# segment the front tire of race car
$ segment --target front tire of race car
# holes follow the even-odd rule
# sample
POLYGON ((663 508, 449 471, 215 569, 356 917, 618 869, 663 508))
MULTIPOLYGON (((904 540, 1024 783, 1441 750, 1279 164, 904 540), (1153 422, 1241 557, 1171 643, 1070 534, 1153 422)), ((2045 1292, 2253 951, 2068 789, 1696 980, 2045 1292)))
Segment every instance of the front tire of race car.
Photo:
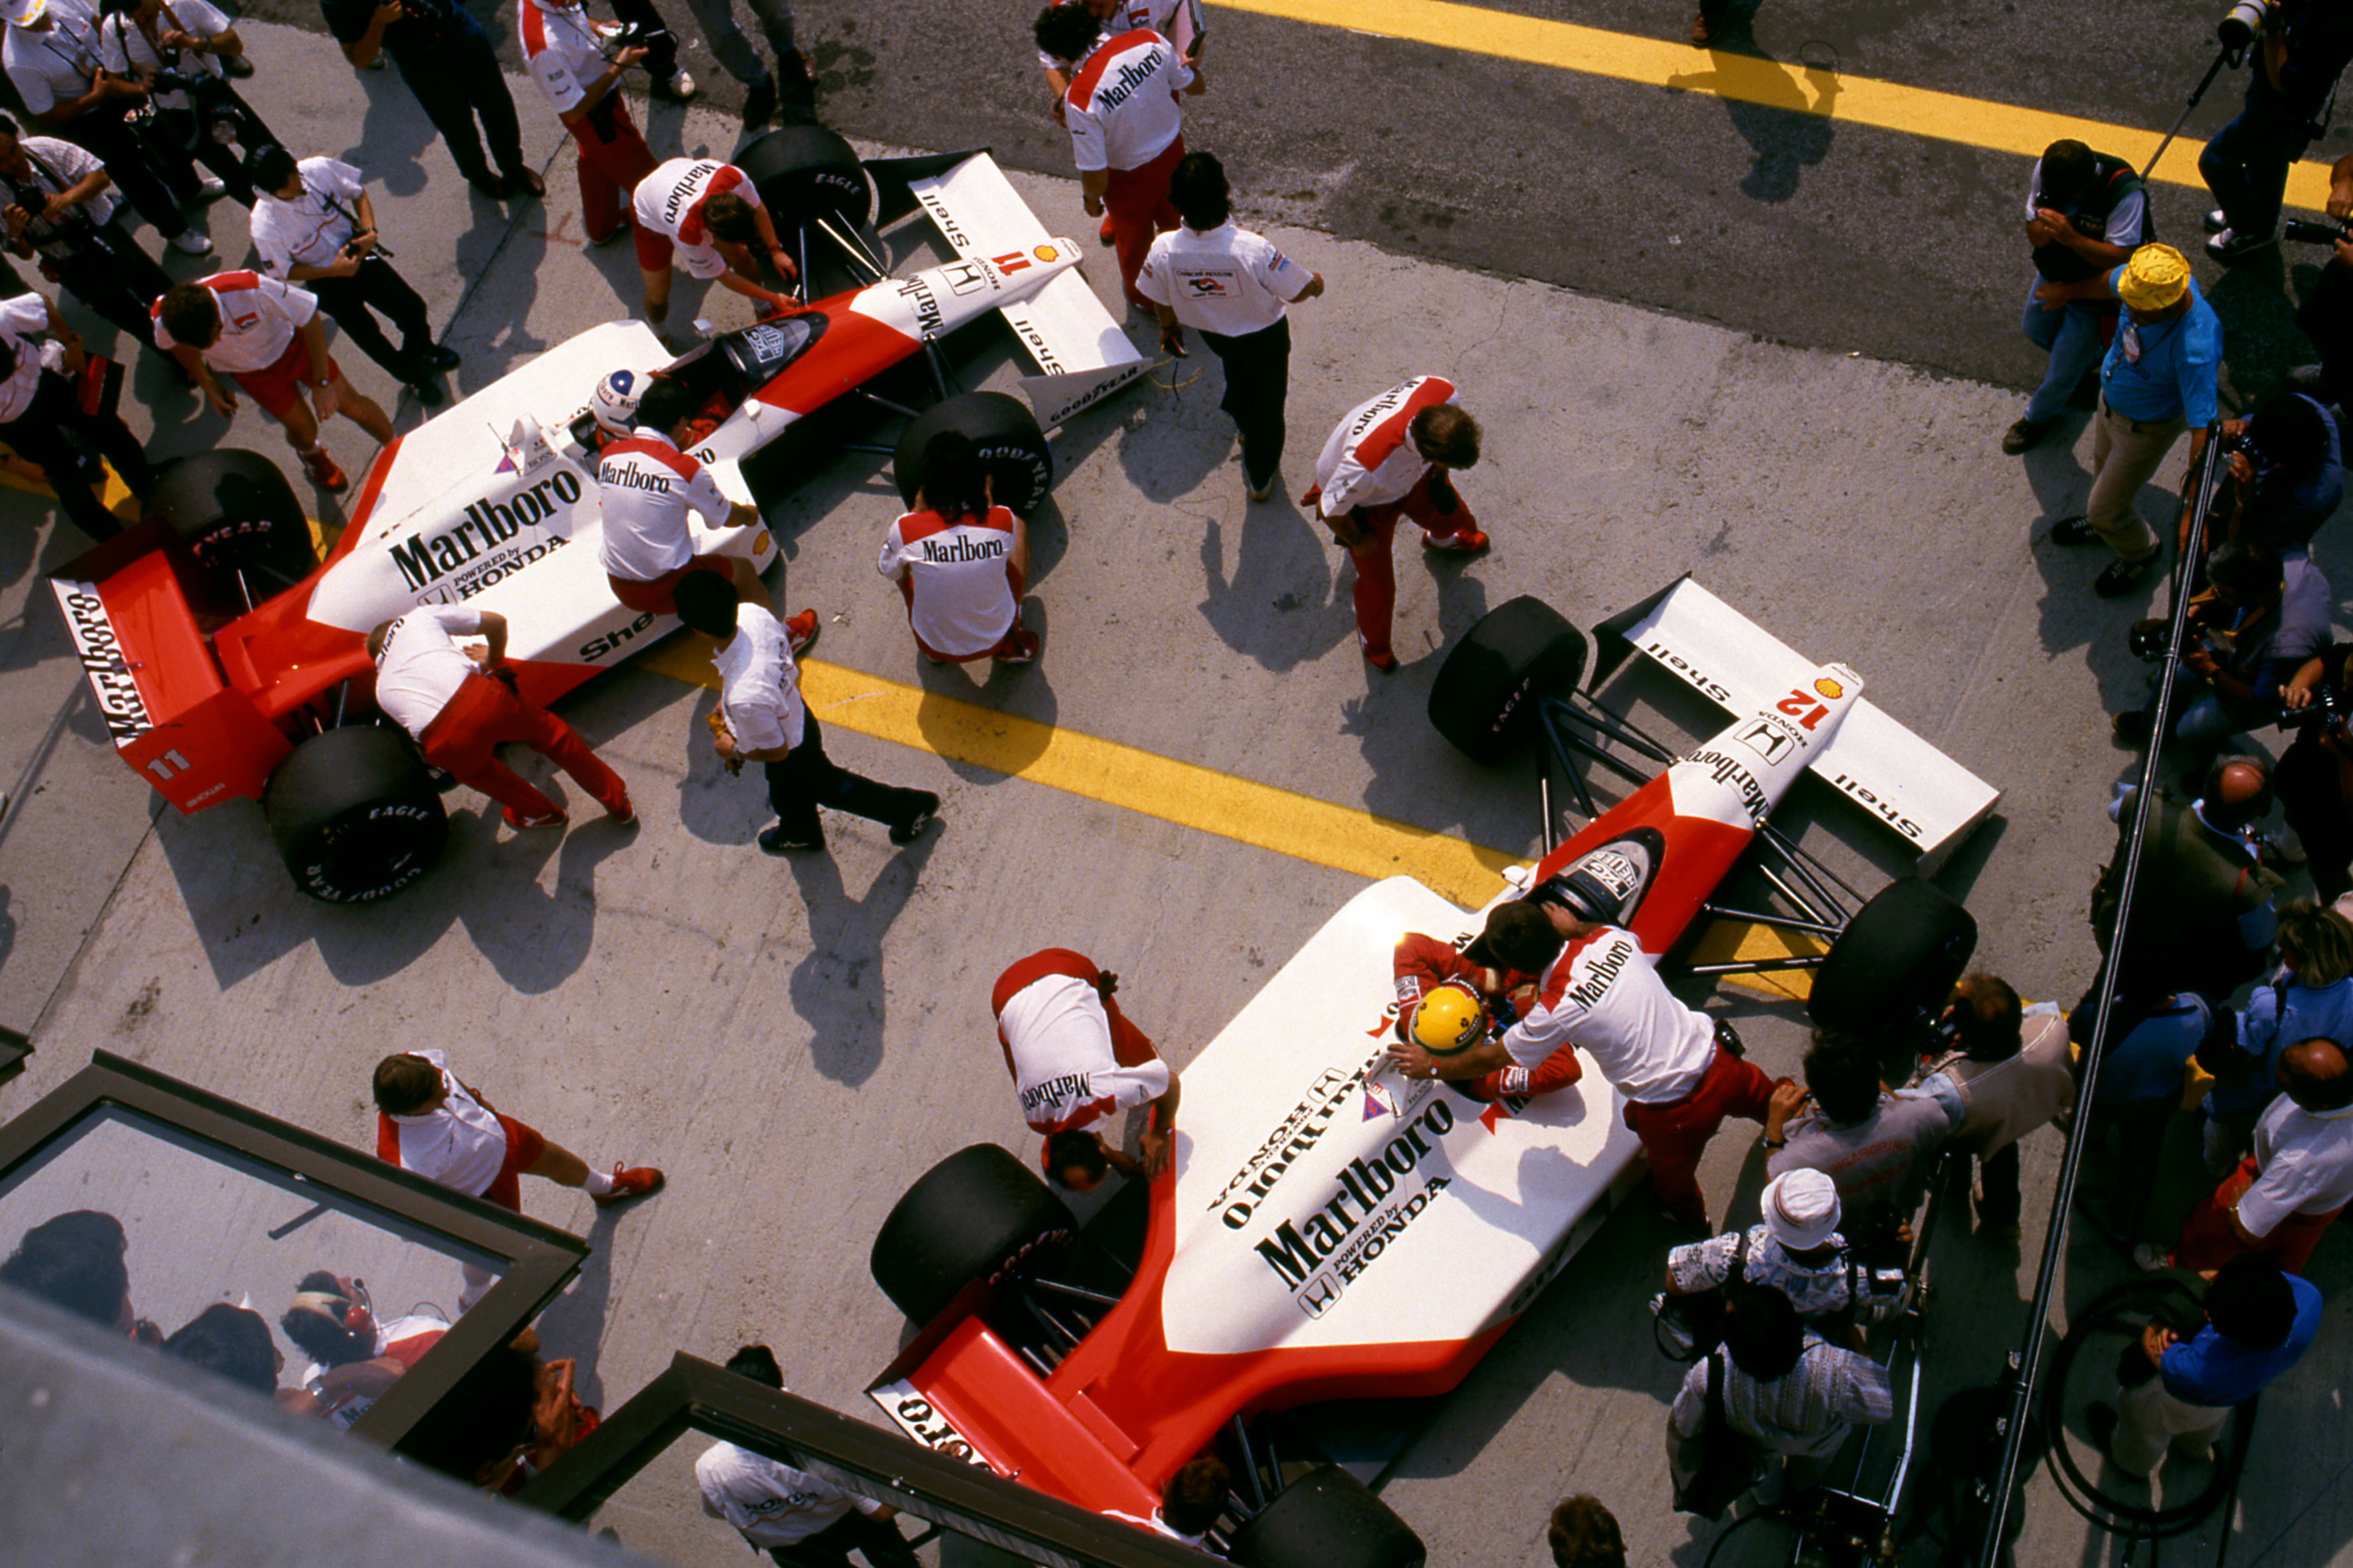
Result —
POLYGON ((847 225, 853 234, 865 230, 874 211, 872 185, 862 163, 844 138, 821 126, 803 125, 774 129, 754 139, 730 161, 751 179, 765 205, 771 210, 782 238, 788 226, 826 216, 847 225))
POLYGON ((1328 1464, 1310 1470, 1284 1489, 1267 1508, 1248 1521, 1233 1536, 1229 1559, 1243 1568, 1420 1568, 1427 1557, 1424 1544, 1395 1513, 1344 1469, 1328 1464))
POLYGON ((992 479, 994 501, 1025 519, 1050 489, 1052 477, 1051 450, 1029 407, 1007 394, 984 392, 947 397, 910 423, 899 440, 892 470, 904 504, 912 508, 924 475, 923 451, 934 437, 948 430, 961 433, 972 441, 992 479))
POLYGON ((316 568, 319 559, 309 520, 282 473, 269 458, 242 449, 220 449, 160 464, 157 479, 142 501, 144 518, 162 521, 186 545, 198 565, 200 611, 227 616, 242 614, 248 606, 237 581, 240 571, 256 605, 300 583, 316 568))
POLYGON ((1893 882, 1861 909, 1833 943, 1815 976, 1808 1005, 1809 1015, 1819 1028, 1862 1036, 1893 1054, 1915 1023, 1936 1017, 1975 951, 1977 922, 1963 906, 1927 882, 1911 877, 1893 882))
POLYGON ((1525 595, 1502 604, 1481 619, 1444 659, 1429 694, 1428 711, 1432 725, 1454 746, 1481 764, 1500 765, 1518 756, 1535 732, 1539 700, 1551 692, 1575 689, 1586 668, 1589 648, 1584 634, 1541 600, 1525 595))
POLYGON ((369 902, 395 894, 421 878, 438 857, 448 837, 447 813, 424 763, 407 736, 395 729, 360 725, 328 731, 303 740, 269 779, 263 800, 265 816, 284 863, 301 892, 331 904, 369 902))
POLYGON ((870 1264, 876 1284, 914 1323, 928 1323, 976 1280, 995 1284, 1014 1270, 1063 1251, 1076 1235, 1076 1223, 1067 1205, 1011 1152, 996 1144, 976 1144, 943 1160, 908 1189, 886 1219, 872 1247, 870 1264))

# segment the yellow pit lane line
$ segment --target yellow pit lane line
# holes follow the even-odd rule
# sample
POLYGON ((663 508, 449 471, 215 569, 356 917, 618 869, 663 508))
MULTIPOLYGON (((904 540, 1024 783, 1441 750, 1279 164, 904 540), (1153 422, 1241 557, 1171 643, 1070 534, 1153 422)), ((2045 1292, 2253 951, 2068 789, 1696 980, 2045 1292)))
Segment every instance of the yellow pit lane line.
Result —
MULTIPOLYGON (((1503 870, 1530 858, 1331 803, 827 663, 811 660, 799 664, 803 698, 826 726, 841 728, 1368 879, 1405 874, 1468 908, 1482 906, 1501 889, 1503 870)), ((1704 932, 1693 953, 1695 962, 1769 958, 1820 949, 1775 931, 1748 923, 1718 922, 1704 932)), ((716 689, 716 674, 703 647, 683 637, 638 658, 638 666, 685 682, 716 689)), ((1811 971, 1795 970, 1725 977, 1733 984, 1776 998, 1803 1000, 1811 971)))
MULTIPOLYGON (((2051 142, 2070 137, 2141 165, 2156 150, 2162 132, 2118 125, 1915 88, 1760 58, 1433 0, 1210 0, 1219 8, 1489 56, 1642 85, 1693 92, 2037 159, 2051 142)), ((2329 165, 2306 160, 2290 169, 2287 205, 2317 212, 2326 207, 2329 165)), ((2195 163, 2202 143, 2194 137, 2176 140, 2150 177, 2172 184, 2205 188, 2195 163)), ((1663 22, 1681 20, 1678 13, 1662 13, 1663 22)))

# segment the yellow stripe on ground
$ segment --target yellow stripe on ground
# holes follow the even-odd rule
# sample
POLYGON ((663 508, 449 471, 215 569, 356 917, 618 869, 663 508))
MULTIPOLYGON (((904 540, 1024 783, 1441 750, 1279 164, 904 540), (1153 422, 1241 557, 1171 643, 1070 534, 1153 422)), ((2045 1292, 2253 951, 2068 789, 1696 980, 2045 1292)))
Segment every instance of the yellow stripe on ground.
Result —
MULTIPOLYGON (((2070 137, 2139 165, 2155 152, 2163 132, 2101 122, 1716 50, 1435 0, 1210 0, 1224 8, 1745 102, 2034 158, 2052 141, 2070 137)), ((2306 161, 2292 169, 2286 195, 2290 205, 2319 212, 2326 205, 2329 166, 2306 161)), ((2200 141, 2177 139, 2151 177, 2173 184, 2204 188, 2196 168, 2200 141)), ((2222 79, 2213 90, 2235 95, 2234 79, 2222 79)), ((1681 22, 1683 13, 1662 10, 1662 22, 1681 22)))
MULTIPOLYGON (((812 659, 800 664, 803 696, 823 722, 1366 879, 1408 875, 1459 903, 1476 909, 1498 891, 1503 869, 1528 858, 1356 810, 812 659)), ((1705 933, 1700 947, 1707 961, 1768 958, 1805 950, 1764 927, 1720 924, 1705 933)), ((675 639, 639 658, 638 666, 694 685, 716 687, 716 674, 706 653, 687 640, 675 639)), ((1736 983, 1777 996, 1803 999, 1808 971, 1733 977, 1736 983)))

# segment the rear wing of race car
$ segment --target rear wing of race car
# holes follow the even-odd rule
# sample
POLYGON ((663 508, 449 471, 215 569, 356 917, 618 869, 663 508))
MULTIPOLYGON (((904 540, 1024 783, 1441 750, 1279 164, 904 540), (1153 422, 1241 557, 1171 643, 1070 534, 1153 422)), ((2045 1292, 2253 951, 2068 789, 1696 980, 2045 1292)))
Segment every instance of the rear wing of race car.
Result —
MULTIPOLYGON (((1041 374, 1020 381, 1042 426, 1050 430, 1143 375, 1149 363, 1076 270, 1056 278, 1035 295, 999 310, 1041 374)), ((988 154, 974 152, 933 173, 908 169, 904 185, 961 258, 1013 261, 1054 239, 988 154)), ((891 172, 887 162, 871 163, 881 184, 891 172)), ((942 160, 908 160, 909 164, 935 169, 942 160)))
MULTIPOLYGON (((1594 681, 1598 686, 1633 652, 1641 652, 1728 712, 1742 712, 1771 704, 1778 692, 1812 674, 1815 665, 1687 576, 1600 624, 1594 681)), ((1811 771, 1868 809, 1918 849, 1922 874, 1934 870, 1991 810, 2000 793, 1865 699, 1861 700, 1810 764, 1811 771)))

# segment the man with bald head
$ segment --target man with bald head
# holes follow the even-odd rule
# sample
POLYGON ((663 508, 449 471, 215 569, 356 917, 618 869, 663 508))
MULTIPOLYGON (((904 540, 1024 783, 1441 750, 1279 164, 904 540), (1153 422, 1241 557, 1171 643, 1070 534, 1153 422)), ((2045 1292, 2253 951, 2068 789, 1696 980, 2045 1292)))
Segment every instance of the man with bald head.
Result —
POLYGON ((2256 1123, 2253 1152, 2189 1216, 2169 1258, 2144 1244, 2135 1258, 2143 1268, 2176 1267, 2209 1274, 2237 1255, 2262 1254, 2282 1269, 2300 1276, 2322 1234, 2353 1196, 2353 1072, 2343 1047, 2329 1038, 2308 1038, 2288 1047, 2277 1071, 2284 1093, 2256 1123))
POLYGON ((2144 842, 2133 912, 2121 954, 2113 951, 2125 847, 2136 805, 2127 792, 2109 807, 2121 828, 2116 854, 2095 885, 2090 918, 2115 990, 2122 996, 2147 998, 2192 990, 2217 1005, 2258 972, 2277 924, 2272 900, 2282 879, 2261 865, 2251 826, 2268 812, 2272 800, 2270 763, 2259 756, 2225 756, 2211 766, 2194 800, 2160 788, 2144 842))

